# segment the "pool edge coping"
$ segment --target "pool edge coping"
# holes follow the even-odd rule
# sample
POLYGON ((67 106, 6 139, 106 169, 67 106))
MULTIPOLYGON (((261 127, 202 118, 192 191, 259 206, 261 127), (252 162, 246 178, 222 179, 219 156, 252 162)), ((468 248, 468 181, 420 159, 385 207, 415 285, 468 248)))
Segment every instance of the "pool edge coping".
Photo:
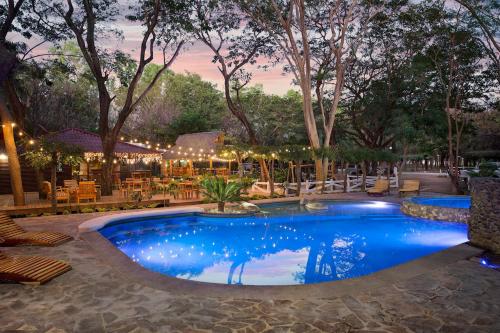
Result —
POLYGON ((169 208, 157 210, 118 214, 110 216, 103 216, 86 221, 79 226, 79 237, 88 243, 94 252, 101 254, 99 258, 118 271, 125 277, 137 283, 156 289, 170 292, 181 295, 195 295, 209 297, 221 297, 259 299, 303 299, 311 297, 322 298, 371 292, 376 288, 386 286, 424 274, 428 273, 443 266, 479 255, 483 250, 465 243, 395 266, 356 278, 306 285, 285 285, 261 286, 245 285, 241 286, 193 281, 164 275, 147 269, 134 262, 97 231, 106 225, 118 220, 151 216, 159 216, 168 214, 198 213, 203 211, 203 207, 189 206, 184 208, 169 208))

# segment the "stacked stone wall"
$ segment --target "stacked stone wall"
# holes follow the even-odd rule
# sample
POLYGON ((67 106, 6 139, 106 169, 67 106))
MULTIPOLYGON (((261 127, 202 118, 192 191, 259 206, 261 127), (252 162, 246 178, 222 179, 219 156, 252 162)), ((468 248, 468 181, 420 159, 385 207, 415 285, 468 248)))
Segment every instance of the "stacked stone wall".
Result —
POLYGON ((469 219, 469 240, 475 245, 492 251, 497 254, 500 254, 500 178, 473 178, 470 183, 471 187, 471 195, 472 199, 471 210, 471 215, 469 219))

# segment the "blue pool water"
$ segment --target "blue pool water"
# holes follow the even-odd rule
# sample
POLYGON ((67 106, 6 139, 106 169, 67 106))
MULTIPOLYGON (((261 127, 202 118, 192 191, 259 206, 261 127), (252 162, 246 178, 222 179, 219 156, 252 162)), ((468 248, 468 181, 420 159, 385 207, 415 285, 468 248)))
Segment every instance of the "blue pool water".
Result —
POLYGON ((471 205, 471 200, 470 196, 451 196, 447 197, 417 197, 411 198, 411 201, 418 204, 442 207, 455 208, 464 208, 468 209, 471 205))
POLYGON ((368 274, 430 254, 467 241, 467 225, 458 223, 433 221, 410 217, 401 213, 398 205, 379 202, 327 202, 328 210, 309 212, 296 203, 261 206, 268 214, 264 216, 230 218, 201 216, 197 214, 125 221, 121 223, 108 226, 100 230, 101 234, 134 261, 146 268, 167 275, 184 279, 225 284, 266 285, 284 285, 307 284, 346 279, 368 274))

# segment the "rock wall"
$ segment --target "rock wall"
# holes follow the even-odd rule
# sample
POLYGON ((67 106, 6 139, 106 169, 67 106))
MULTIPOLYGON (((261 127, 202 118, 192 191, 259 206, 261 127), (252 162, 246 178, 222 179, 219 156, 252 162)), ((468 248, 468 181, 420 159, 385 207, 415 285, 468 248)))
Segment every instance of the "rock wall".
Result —
POLYGON ((425 205, 414 203, 410 200, 405 200, 401 207, 402 212, 406 214, 411 216, 424 218, 433 220, 458 222, 467 223, 469 216, 469 209, 459 208, 451 208, 436 206, 425 205))
POLYGON ((488 249, 500 255, 500 178, 472 178, 470 183, 472 200, 471 209, 471 215, 469 221, 469 238, 472 243, 482 248, 488 249))

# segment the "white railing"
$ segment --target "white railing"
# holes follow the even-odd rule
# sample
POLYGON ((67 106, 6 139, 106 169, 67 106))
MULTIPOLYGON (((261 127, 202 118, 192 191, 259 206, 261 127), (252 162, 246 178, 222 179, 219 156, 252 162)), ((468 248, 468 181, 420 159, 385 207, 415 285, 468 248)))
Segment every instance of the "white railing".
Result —
MULTIPOLYGON (((347 181, 348 179, 347 192, 360 191, 361 191, 362 180, 363 182, 362 176, 348 176, 347 181)), ((379 177, 375 176, 367 176, 366 179, 366 188, 372 187, 374 186, 376 181, 379 177)), ((390 187, 393 188, 399 188, 399 181, 397 176, 393 176, 395 177, 390 177, 390 187)), ((388 179, 385 177, 381 177, 379 178, 382 179, 388 179)))
MULTIPOLYGON (((303 194, 326 193, 334 193, 343 192, 345 187, 347 193, 349 192, 361 191, 362 177, 352 176, 347 176, 347 186, 344 185, 344 180, 327 180, 323 183, 322 181, 307 181, 301 182, 300 192, 303 194)), ((298 183, 274 183, 274 191, 277 193, 283 194, 287 196, 293 194, 290 192, 297 193, 298 183)), ((251 190, 252 192, 270 195, 271 191, 269 182, 255 182, 252 186, 251 190)), ((366 176, 366 189, 374 186, 376 181, 380 177, 374 176, 366 176)), ((398 177, 390 177, 390 188, 399 188, 398 177)), ((386 179, 386 177, 381 177, 382 179, 386 179)))

